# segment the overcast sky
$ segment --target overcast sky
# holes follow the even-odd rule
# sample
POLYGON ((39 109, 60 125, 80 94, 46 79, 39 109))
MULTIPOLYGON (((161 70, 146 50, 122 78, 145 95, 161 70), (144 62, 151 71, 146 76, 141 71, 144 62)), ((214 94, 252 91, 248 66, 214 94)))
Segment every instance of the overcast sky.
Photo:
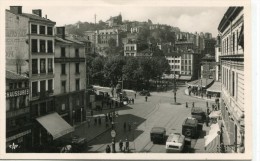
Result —
MULTIPOLYGON (((73 5, 69 5, 65 3, 61 4, 63 5, 56 6, 36 5, 36 3, 27 5, 23 5, 23 12, 30 13, 32 9, 42 9, 43 15, 44 17, 47 13, 48 18, 56 22, 56 26, 61 26, 67 24, 73 24, 79 21, 84 22, 94 22, 94 15, 97 14, 97 23, 99 20, 106 21, 111 16, 115 16, 121 13, 123 20, 129 20, 146 21, 149 19, 154 23, 167 24, 172 26, 179 27, 181 31, 196 32, 208 32, 212 33, 214 37, 218 34, 217 28, 223 16, 227 9, 227 7, 187 7, 163 6, 134 6, 114 4, 97 6, 89 5, 77 5, 76 0, 73 5)), ((6 5, 6 9, 9 9, 8 5, 6 5)))

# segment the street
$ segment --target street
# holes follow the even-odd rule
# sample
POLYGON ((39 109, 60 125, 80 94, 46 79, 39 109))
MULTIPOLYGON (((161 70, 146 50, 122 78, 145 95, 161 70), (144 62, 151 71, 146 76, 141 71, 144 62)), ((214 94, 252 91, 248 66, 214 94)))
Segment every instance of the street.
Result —
MULTIPOLYGON (((116 131, 116 135, 115 139, 116 145, 116 151, 119 151, 119 142, 121 139, 124 143, 127 137, 130 143, 130 152, 140 152, 165 153, 165 145, 153 144, 150 140, 150 130, 155 126, 162 127, 166 127, 166 136, 173 132, 177 133, 181 133, 182 125, 184 119, 190 116, 192 102, 195 102, 195 107, 201 107, 206 108, 206 101, 201 99, 190 97, 184 94, 185 86, 179 88, 177 92, 177 103, 180 103, 180 105, 173 105, 173 94, 171 91, 163 92, 153 92, 146 103, 144 96, 136 95, 135 104, 126 105, 129 107, 118 112, 119 116, 115 119, 116 131), (128 129, 124 130, 123 125, 124 121, 131 124, 131 130, 128 129), (189 107, 186 109, 186 102, 188 102, 189 107)), ((109 129, 108 131, 91 141, 89 144, 88 152, 105 152, 106 146, 112 142, 112 138, 109 129)), ((129 93, 127 97, 134 98, 134 94, 129 93)))

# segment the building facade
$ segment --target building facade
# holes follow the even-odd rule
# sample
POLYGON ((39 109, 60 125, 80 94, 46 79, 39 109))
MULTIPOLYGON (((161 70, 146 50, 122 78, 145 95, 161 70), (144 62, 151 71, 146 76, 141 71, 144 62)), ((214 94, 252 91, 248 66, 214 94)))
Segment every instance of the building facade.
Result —
POLYGON ((29 79, 28 77, 17 74, 14 72, 10 71, 6 71, 6 152, 26 152, 27 150, 31 148, 32 140, 32 131, 30 115, 29 92, 29 79), (17 148, 12 149, 12 146, 17 146, 17 148))
POLYGON ((83 122, 86 118, 86 108, 85 95, 86 79, 85 56, 85 47, 84 43, 76 40, 65 37, 65 27, 57 27, 57 36, 55 39, 55 81, 54 83, 55 87, 54 91, 55 99, 55 111, 65 120, 72 125, 83 122))
POLYGON ((131 44, 127 43, 128 44, 124 44, 124 56, 137 56, 137 44, 135 43, 131 44))
POLYGON ((32 127, 32 146, 37 145, 41 145, 49 140, 49 135, 45 129, 37 122, 36 118, 46 115, 54 110, 53 105, 53 97, 54 61, 54 30, 55 22, 48 19, 42 17, 42 11, 39 9, 32 11, 32 14, 22 12, 22 6, 10 6, 10 10, 6 10, 7 19, 6 21, 8 34, 7 41, 7 64, 6 68, 9 70, 15 71, 20 74, 24 74, 28 76, 29 80, 29 89, 30 113, 31 121, 33 122, 32 127), (13 37, 17 37, 19 41, 14 40, 13 37))
POLYGON ((201 76, 200 76, 201 78, 212 79, 216 80, 215 68, 216 64, 215 60, 215 56, 208 54, 204 56, 201 60, 201 76))
POLYGON ((230 143, 232 145, 234 152, 244 152, 244 105, 244 66, 244 60, 243 37, 243 28, 244 22, 243 11, 243 7, 229 7, 221 21, 218 27, 219 32, 221 37, 221 53, 220 57, 221 69, 221 82, 222 86, 221 109, 224 122, 228 132, 230 143))

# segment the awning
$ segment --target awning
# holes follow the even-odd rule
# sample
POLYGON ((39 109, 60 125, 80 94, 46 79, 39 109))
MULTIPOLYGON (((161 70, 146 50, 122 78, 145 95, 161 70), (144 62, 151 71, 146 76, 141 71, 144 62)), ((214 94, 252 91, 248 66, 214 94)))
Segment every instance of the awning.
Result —
POLYGON ((221 111, 220 110, 218 111, 213 111, 209 114, 209 118, 219 118, 221 115, 221 111))
POLYGON ((191 86, 200 87, 206 88, 213 83, 214 80, 213 79, 209 79, 201 78, 203 79, 196 80, 189 82, 187 82, 187 85, 191 86))
POLYGON ((215 140, 218 135, 219 130, 220 132, 219 124, 212 124, 210 127, 210 129, 208 135, 207 135, 204 137, 205 141, 205 147, 207 147, 211 142, 215 140))
POLYGON ((221 83, 219 82, 214 82, 212 86, 210 86, 207 90, 208 92, 212 92, 221 93, 221 83))
POLYGON ((53 137, 54 140, 60 137, 73 131, 74 131, 74 128, 67 123, 64 119, 55 112, 56 113, 48 114, 48 115, 37 118, 36 119, 53 137))
POLYGON ((188 81, 189 79, 190 81, 192 76, 185 76, 183 75, 179 77, 179 80, 187 80, 188 81))

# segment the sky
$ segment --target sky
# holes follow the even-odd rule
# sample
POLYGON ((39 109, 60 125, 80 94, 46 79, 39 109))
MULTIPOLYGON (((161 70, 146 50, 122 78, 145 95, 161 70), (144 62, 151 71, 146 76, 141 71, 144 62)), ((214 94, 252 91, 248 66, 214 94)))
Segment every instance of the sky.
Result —
MULTIPOLYGON (((217 36, 218 32, 217 28, 222 18, 228 7, 202 7, 198 6, 192 7, 175 6, 169 5, 158 6, 154 5, 123 5, 118 3, 108 4, 104 3, 101 5, 86 4, 82 5, 77 3, 69 4, 64 2, 60 5, 38 5, 35 3, 31 3, 27 5, 23 5, 23 12, 27 13, 31 13, 33 9, 42 9, 42 14, 43 16, 47 15, 49 19, 56 22, 56 26, 62 26, 66 24, 73 24, 79 21, 84 22, 94 22, 94 16, 96 13, 96 23, 100 20, 105 21, 111 17, 109 16, 117 16, 121 13, 123 20, 127 20, 146 21, 149 19, 155 24, 165 24, 180 28, 183 32, 208 32, 212 33, 213 37, 217 36)), ((4 8, 9 9, 10 3, 4 8)))

